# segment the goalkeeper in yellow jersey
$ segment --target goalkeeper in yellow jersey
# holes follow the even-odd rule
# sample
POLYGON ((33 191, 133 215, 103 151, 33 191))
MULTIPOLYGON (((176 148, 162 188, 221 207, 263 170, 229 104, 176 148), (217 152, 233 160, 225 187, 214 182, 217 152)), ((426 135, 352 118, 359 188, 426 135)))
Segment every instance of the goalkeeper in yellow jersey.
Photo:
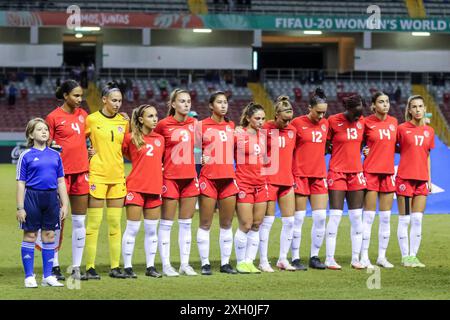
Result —
POLYGON ((86 242, 85 248, 86 262, 86 279, 101 279, 95 268, 95 261, 99 229, 102 221, 104 204, 106 199, 106 214, 108 225, 108 236, 111 270, 109 275, 114 278, 127 278, 119 267, 121 252, 121 219, 126 191, 123 156, 122 155, 122 143, 125 135, 128 131, 129 123, 127 118, 118 113, 122 103, 122 94, 116 83, 110 82, 102 89, 102 99, 103 105, 102 109, 89 115, 86 120, 86 133, 89 137, 96 154, 90 159, 89 172, 89 203, 87 213, 86 242))

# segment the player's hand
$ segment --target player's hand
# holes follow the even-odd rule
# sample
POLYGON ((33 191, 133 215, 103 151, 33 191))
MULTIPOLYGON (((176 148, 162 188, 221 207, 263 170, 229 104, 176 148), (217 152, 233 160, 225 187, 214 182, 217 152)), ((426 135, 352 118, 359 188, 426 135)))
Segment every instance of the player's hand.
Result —
POLYGON ((95 149, 93 147, 89 147, 91 148, 88 148, 88 155, 89 161, 96 153, 95 149))
POLYGON ((126 112, 121 112, 118 114, 123 115, 121 116, 125 119, 123 120, 129 121, 130 119, 130 118, 126 112))
POLYGON ((430 194, 432 191, 432 184, 430 179, 428 182, 428 190, 430 194))
POLYGON ((363 155, 366 157, 369 155, 370 149, 368 146, 365 146, 362 150, 363 155))
POLYGON ((244 133, 244 130, 242 126, 236 126, 235 129, 234 128, 236 134, 240 134, 244 133))
POLYGON ((66 216, 67 218, 68 212, 68 207, 66 206, 62 206, 60 209, 60 219, 61 221, 65 220, 66 216))
POLYGON ((208 163, 210 159, 210 157, 208 156, 202 155, 201 162, 202 165, 204 165, 208 163))
POLYGON ((62 146, 59 145, 53 140, 50 145, 49 147, 52 149, 57 150, 55 151, 61 152, 62 150, 62 146))
POLYGON ((19 209, 21 210, 17 210, 16 216, 17 220, 21 223, 24 223, 26 219, 27 214, 25 213, 27 212, 23 209, 19 209))

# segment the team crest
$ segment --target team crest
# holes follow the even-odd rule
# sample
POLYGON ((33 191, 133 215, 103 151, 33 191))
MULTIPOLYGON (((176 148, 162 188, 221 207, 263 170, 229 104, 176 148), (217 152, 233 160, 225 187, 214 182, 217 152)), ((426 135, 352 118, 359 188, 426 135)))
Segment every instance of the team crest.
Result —
POLYGON ((194 127, 192 124, 188 126, 188 129, 192 132, 194 132, 194 127))
POLYGON ((332 186, 334 182, 333 179, 328 179, 327 182, 328 182, 328 186, 332 186))
POLYGON ((231 132, 232 131, 231 127, 227 125, 226 127, 226 131, 231 132))
POLYGON ((406 190, 406 185, 405 184, 401 184, 400 186, 399 184, 399 190, 403 192, 404 191, 406 190))
POLYGON ((322 131, 326 132, 327 128, 325 124, 322 124, 321 127, 322 131))
POLYGON ((358 129, 362 129, 362 126, 360 122, 357 122, 357 127, 358 129))
POLYGON ((429 131, 425 130, 424 132, 424 136, 428 138, 430 136, 429 131))
POLYGON ((162 187, 162 194, 165 194, 167 191, 167 187, 168 186, 164 185, 162 187))
POLYGON ((127 194, 126 198, 129 202, 130 201, 134 199, 134 196, 132 192, 131 192, 127 194))
POLYGON ((90 190, 93 191, 97 190, 96 189, 96 185, 94 184, 93 184, 90 186, 90 190))
POLYGON ((394 132, 395 130, 395 126, 392 124, 390 124, 389 127, 390 130, 394 132))
POLYGON ((80 122, 80 123, 84 123, 84 118, 81 114, 78 118, 80 122))
POLYGON ((238 195, 239 199, 244 199, 246 197, 246 193, 244 191, 240 191, 238 195))
POLYGON ((159 139, 156 139, 154 143, 157 147, 160 147, 161 145, 161 143, 159 139))
POLYGON ((119 133, 123 133, 124 130, 120 125, 117 129, 119 133))
POLYGON ((206 188, 206 183, 204 182, 203 181, 200 185, 200 189, 203 190, 207 189, 206 188))
POLYGON ((293 131, 289 130, 288 132, 288 136, 291 140, 294 136, 294 135, 293 131))

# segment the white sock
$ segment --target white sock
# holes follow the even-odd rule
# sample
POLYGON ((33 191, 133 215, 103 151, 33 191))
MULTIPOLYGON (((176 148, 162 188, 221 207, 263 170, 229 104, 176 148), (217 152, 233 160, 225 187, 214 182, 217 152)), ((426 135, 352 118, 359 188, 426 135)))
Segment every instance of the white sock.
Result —
POLYGON ((154 263, 158 245, 158 241, 157 228, 159 220, 144 219, 144 232, 145 230, 144 239, 144 246, 146 258, 146 268, 154 266, 154 263))
POLYGON ((411 219, 410 240, 410 255, 412 256, 416 256, 418 252, 420 245, 421 241, 422 229, 423 212, 414 212, 412 213, 411 214, 411 219))
POLYGON ((280 244, 279 261, 283 261, 287 260, 287 255, 291 247, 294 235, 294 222, 295 218, 293 216, 291 217, 282 217, 282 227, 280 235, 280 244))
POLYGON ((173 224, 173 222, 174 221, 161 219, 160 221, 160 225, 158 233, 158 247, 160 254, 163 267, 164 266, 170 265, 170 246, 171 232, 171 228, 173 224))
POLYGON ((378 239, 379 237, 378 258, 382 259, 386 258, 386 251, 389 243, 390 235, 390 223, 391 211, 380 211, 379 214, 379 228, 378 239))
POLYGON ((330 214, 326 229, 326 258, 329 259, 334 259, 336 244, 337 233, 340 222, 342 215, 342 210, 330 209, 330 214))
POLYGON ((409 215, 405 215, 403 216, 399 215, 398 226, 397 232, 398 240, 402 256, 403 257, 409 256, 408 239, 408 229, 410 221, 410 217, 409 215))
POLYGON ((255 231, 251 230, 247 233, 247 246, 246 250, 245 259, 248 262, 253 262, 255 259, 258 251, 259 245, 259 231, 255 231))
POLYGON ((53 267, 55 267, 59 266, 59 254, 58 250, 55 250, 54 252, 53 263, 53 267))
POLYGON ((243 232, 238 228, 236 231, 234 240, 235 242, 235 250, 237 263, 244 261, 245 259, 247 244, 247 234, 243 232))
POLYGON ((292 253, 292 260, 295 260, 300 258, 300 246, 301 242, 302 226, 303 224, 306 211, 296 211, 295 214, 293 230, 293 237, 291 245, 292 253))
POLYGON ((274 216, 265 216, 263 221, 261 225, 260 226, 259 233, 260 241, 259 248, 260 260, 260 264, 268 264, 268 244, 270 232, 271 229, 275 218, 274 216))
POLYGON ((84 249, 85 245, 86 234, 85 223, 86 215, 72 215, 72 263, 73 267, 80 267, 82 259, 84 249))
POLYGON ((312 213, 312 218, 311 241, 311 250, 310 257, 319 256, 319 252, 322 245, 325 234, 326 214, 326 210, 313 210, 312 213))
POLYGON ((359 261, 359 256, 361 251, 362 243, 363 224, 362 223, 362 208, 360 209, 356 209, 348 210, 350 220, 351 224, 351 231, 352 253, 352 261, 359 261))
POLYGON ((372 225, 373 224, 376 212, 374 211, 364 211, 363 214, 363 228, 362 245, 361 256, 361 260, 365 260, 368 259, 368 252, 370 244, 371 233, 372 225))
POLYGON ((200 227, 199 227, 197 231, 197 239, 198 249, 200 256, 201 262, 201 266, 208 264, 209 265, 210 263, 209 258, 210 238, 210 230, 205 230, 200 227))
POLYGON ((191 227, 192 219, 180 219, 178 220, 179 226, 179 236, 178 240, 179 242, 180 256, 180 260, 181 266, 184 266, 189 264, 189 260, 191 245, 192 236, 191 233, 191 227))
POLYGON ((124 264, 124 268, 132 268, 132 257, 134 250, 136 237, 139 231, 141 221, 133 221, 127 220, 127 226, 122 238, 122 253, 124 264))
POLYGON ((59 229, 58 229, 54 231, 54 244, 55 250, 53 260, 53 267, 55 267, 59 266, 59 259, 58 250, 60 239, 61 234, 61 230, 59 229))
POLYGON ((226 229, 220 228, 219 242, 220 246, 221 260, 221 266, 226 265, 224 264, 229 264, 230 257, 232 252, 233 242, 233 238, 232 227, 228 228, 230 229, 226 229))

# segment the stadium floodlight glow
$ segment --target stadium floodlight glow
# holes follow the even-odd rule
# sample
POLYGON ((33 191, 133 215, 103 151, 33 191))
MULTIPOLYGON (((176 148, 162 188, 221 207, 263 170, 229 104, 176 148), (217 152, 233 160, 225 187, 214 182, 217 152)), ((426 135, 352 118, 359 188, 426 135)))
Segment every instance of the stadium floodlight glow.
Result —
POLYGON ((307 35, 321 35, 322 33, 322 31, 318 30, 305 30, 303 33, 307 35))
POLYGON ((430 36, 430 33, 428 32, 412 32, 412 35, 415 36, 430 36))
POLYGON ((257 70, 258 62, 258 53, 257 51, 253 51, 253 70, 257 70))
POLYGON ((193 29, 193 32, 198 33, 210 33, 213 31, 210 29, 193 29))
POLYGON ((76 39, 77 37, 78 39, 83 37, 83 34, 81 33, 76 33, 75 35, 76 39))
POLYGON ((85 26, 83 27, 79 27, 75 28, 75 31, 78 32, 86 32, 95 31, 99 31, 102 29, 99 27, 91 27, 85 26))

